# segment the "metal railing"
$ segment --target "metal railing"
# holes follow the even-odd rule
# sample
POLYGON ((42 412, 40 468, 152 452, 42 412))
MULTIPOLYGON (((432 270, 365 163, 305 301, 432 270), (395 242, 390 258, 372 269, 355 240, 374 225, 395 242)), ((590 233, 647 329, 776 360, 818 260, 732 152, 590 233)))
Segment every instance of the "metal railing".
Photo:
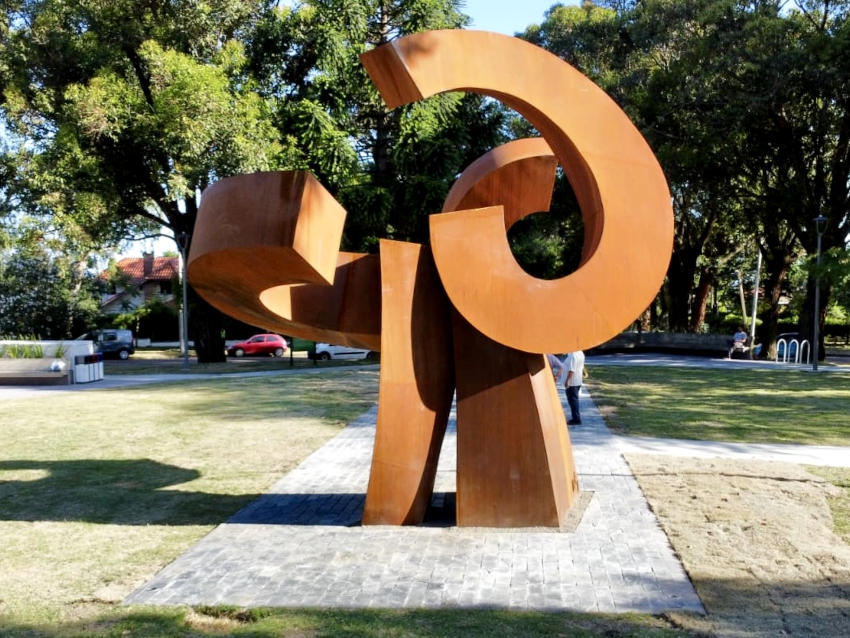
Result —
POLYGON ((777 342, 776 347, 775 361, 779 363, 780 349, 782 350, 782 363, 789 363, 789 357, 793 357, 793 363, 798 364, 802 362, 807 364, 810 363, 811 353, 811 349, 809 341, 804 339, 802 342, 796 339, 787 340, 781 337, 777 342))

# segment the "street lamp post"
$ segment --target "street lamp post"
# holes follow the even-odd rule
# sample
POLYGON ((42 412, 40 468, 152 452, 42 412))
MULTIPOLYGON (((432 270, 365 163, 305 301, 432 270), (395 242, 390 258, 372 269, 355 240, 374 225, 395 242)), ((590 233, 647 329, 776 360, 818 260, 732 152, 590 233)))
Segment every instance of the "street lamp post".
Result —
POLYGON ((813 342, 811 352, 813 352, 813 371, 818 371, 818 361, 820 352, 819 345, 819 323, 820 301, 820 287, 819 283, 820 273, 821 256, 822 236, 826 228, 827 218, 821 215, 813 219, 816 223, 817 241, 817 250, 815 280, 814 312, 813 323, 813 342))
POLYGON ((187 283, 186 272, 187 251, 189 240, 189 234, 185 232, 181 232, 176 234, 175 238, 178 245, 180 257, 182 292, 182 304, 180 320, 181 351, 184 361, 184 367, 189 367, 188 326, 187 283))

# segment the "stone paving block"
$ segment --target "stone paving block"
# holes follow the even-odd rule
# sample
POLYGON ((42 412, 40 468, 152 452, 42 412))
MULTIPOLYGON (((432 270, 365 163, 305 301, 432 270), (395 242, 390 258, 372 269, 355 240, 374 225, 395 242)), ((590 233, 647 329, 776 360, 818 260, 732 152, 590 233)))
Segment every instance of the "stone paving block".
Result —
MULTIPOLYGON (((437 527, 363 527, 358 524, 364 501, 373 444, 376 407, 370 409, 271 488, 270 492, 244 508, 127 598, 128 603, 161 604, 233 604, 251 606, 390 607, 480 607, 584 611, 636 611, 656 613, 678 608, 702 612, 701 604, 606 426, 585 392, 581 395, 584 426, 570 429, 581 489, 594 493, 575 532, 437 527)), ((442 499, 455 490, 456 428, 453 412, 438 465, 436 485, 442 499)))

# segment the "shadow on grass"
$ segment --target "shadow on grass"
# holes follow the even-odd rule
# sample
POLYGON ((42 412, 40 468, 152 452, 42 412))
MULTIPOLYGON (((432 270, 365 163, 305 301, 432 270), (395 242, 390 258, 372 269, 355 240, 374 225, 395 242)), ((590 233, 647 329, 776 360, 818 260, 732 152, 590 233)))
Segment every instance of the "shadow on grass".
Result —
POLYGON ((132 608, 128 610, 118 610, 96 622, 67 623, 57 628, 36 629, 21 626, 5 627, 3 635, 12 638, 83 638, 119 637, 128 635, 161 638, 189 636, 250 636, 254 638, 302 638, 306 636, 377 637, 413 637, 482 638, 497 635, 527 638, 542 636, 569 636, 573 638, 644 638, 648 637, 667 638, 700 635, 686 630, 674 629, 664 620, 647 616, 612 616, 581 614, 562 614, 479 609, 389 610, 294 609, 290 610, 211 608, 192 610, 184 608, 132 608))
POLYGON ((231 495, 165 489, 199 478, 199 472, 146 459, 128 460, 80 460, 58 461, 28 460, 0 461, 0 520, 35 521, 80 521, 96 523, 132 525, 204 525, 220 523, 259 496, 255 494, 231 495), (3 480, 6 473, 22 478, 3 480), (34 475, 34 480, 25 480, 34 475))
POLYGON ((604 411, 610 427, 625 434, 722 441, 780 443, 807 443, 850 446, 846 424, 847 405, 850 400, 850 375, 835 373, 819 375, 780 370, 728 370, 642 367, 638 369, 599 366, 594 368, 588 384, 600 410, 604 411))

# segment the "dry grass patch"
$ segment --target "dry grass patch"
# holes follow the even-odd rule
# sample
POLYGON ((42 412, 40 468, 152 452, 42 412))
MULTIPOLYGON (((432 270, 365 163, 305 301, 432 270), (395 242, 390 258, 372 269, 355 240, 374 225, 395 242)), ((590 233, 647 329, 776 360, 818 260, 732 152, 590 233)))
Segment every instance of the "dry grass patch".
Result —
POLYGON ((828 500, 842 496, 839 487, 799 466, 766 462, 689 459, 629 454, 628 461, 650 503, 692 579, 709 615, 706 619, 685 615, 675 617, 686 627, 711 632, 719 636, 850 636, 850 547, 836 533, 828 500))

